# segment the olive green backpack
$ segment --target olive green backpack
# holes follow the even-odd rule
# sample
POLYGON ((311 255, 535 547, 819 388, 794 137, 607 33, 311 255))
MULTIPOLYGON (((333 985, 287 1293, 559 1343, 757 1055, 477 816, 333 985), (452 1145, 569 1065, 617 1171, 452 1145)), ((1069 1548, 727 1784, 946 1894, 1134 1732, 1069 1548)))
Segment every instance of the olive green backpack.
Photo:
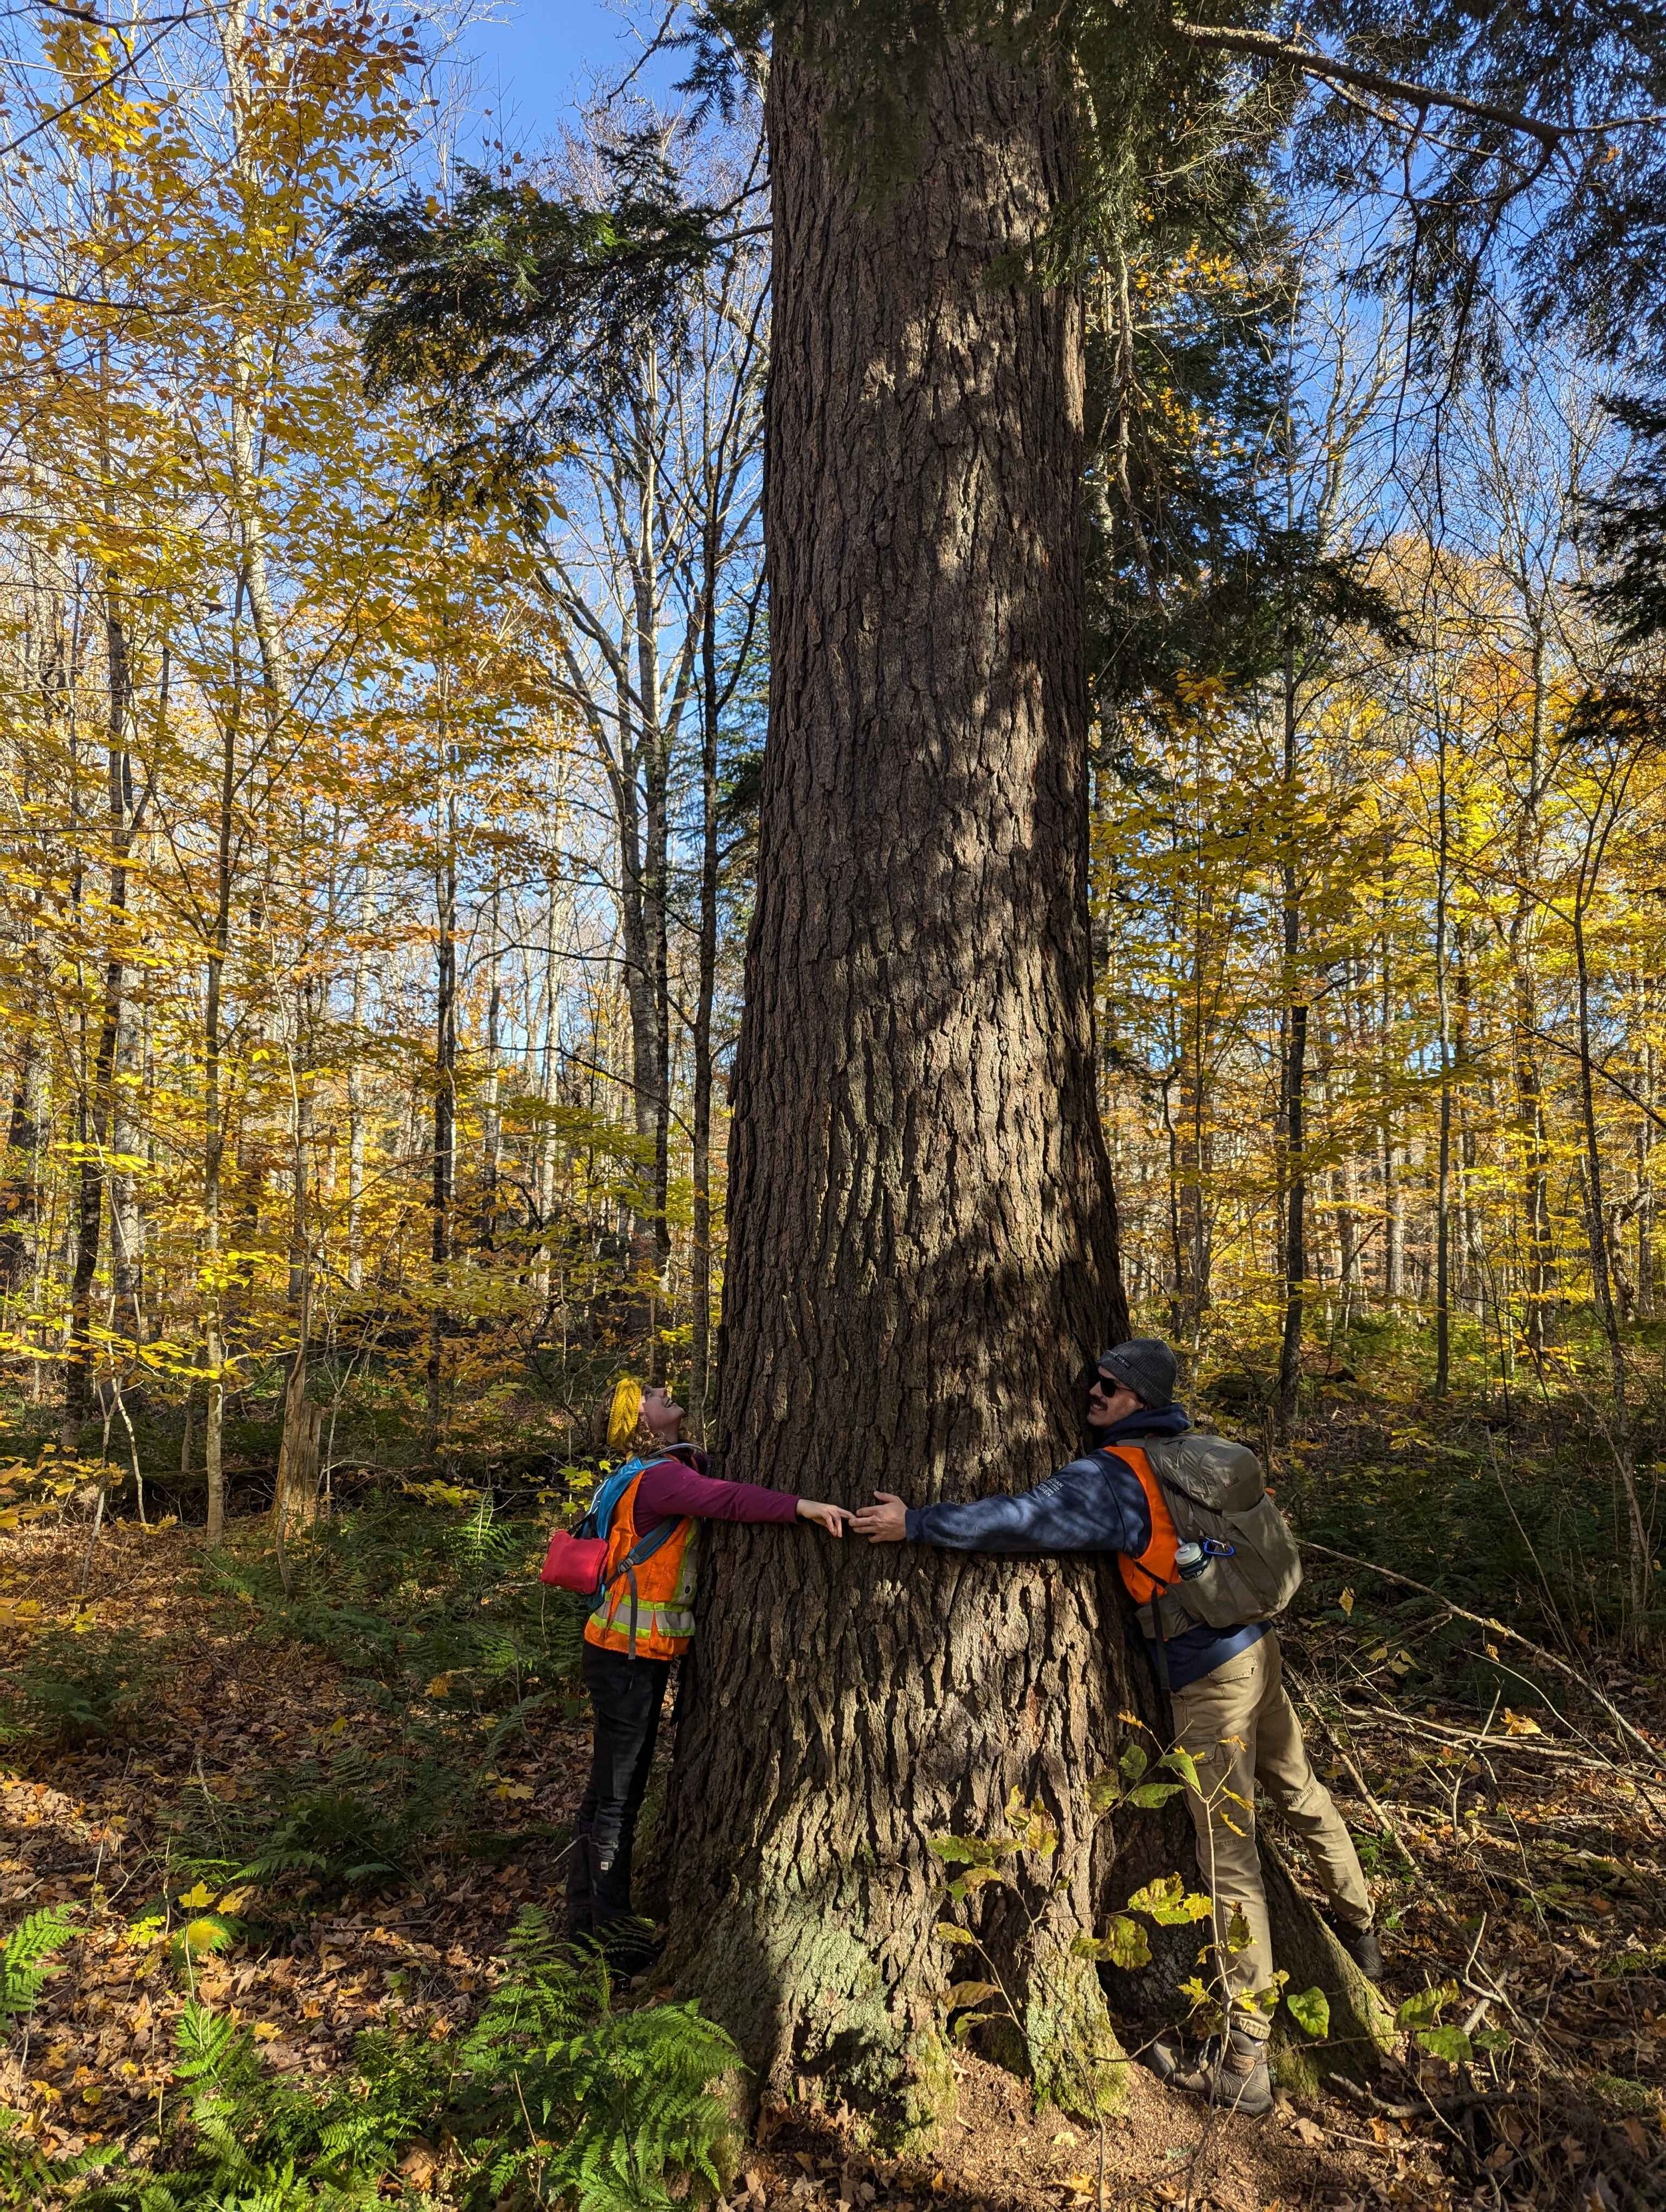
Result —
POLYGON ((1138 1439, 1167 1502, 1180 1538, 1230 1546, 1230 1553, 1213 1555, 1201 1573, 1172 1586, 1158 1602, 1162 1633, 1167 1638, 1195 1624, 1223 1628, 1268 1621, 1286 1607, 1303 1579, 1298 1549, 1290 1526, 1268 1492, 1258 1458, 1250 1449, 1224 1437, 1192 1431, 1177 1437, 1138 1439))

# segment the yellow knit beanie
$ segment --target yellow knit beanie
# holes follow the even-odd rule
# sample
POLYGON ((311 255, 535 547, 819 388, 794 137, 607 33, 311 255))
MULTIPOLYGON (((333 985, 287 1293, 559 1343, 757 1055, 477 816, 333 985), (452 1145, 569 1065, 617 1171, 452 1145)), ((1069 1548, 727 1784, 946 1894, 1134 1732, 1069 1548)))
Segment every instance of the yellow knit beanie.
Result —
POLYGON ((621 1377, 615 1388, 611 1401, 607 1430, 607 1446, 610 1451, 624 1451, 629 1447, 635 1437, 640 1421, 643 1393, 641 1382, 634 1376, 621 1377))

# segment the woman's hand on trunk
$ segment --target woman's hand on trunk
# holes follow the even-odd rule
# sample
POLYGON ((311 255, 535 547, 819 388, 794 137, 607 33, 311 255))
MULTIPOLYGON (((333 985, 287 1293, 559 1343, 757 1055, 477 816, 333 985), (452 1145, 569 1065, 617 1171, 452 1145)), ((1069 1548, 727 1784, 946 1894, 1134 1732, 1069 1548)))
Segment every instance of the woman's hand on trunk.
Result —
POLYGON ((835 1538, 842 1538, 845 1525, 851 1516, 847 1510, 836 1504, 800 1498, 796 1506, 799 1518, 814 1522, 835 1538))

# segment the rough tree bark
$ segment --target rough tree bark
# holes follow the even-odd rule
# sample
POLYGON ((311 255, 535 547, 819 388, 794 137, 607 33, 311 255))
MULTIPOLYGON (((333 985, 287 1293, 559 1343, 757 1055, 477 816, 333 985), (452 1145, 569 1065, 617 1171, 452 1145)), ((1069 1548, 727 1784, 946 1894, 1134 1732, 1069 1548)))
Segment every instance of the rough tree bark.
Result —
MULTIPOLYGON (((872 214, 830 147, 824 83, 804 61, 778 50, 769 77, 775 289, 766 537, 771 617, 771 714, 731 1155, 731 1237, 722 1344, 724 1471, 854 1504, 881 1486, 921 1500, 1020 1487, 1043 1476, 1075 1441, 1083 1357, 1125 1328, 1110 1173, 1096 1108, 1087 891, 1085 707, 1078 495, 1082 398, 1078 307, 1070 292, 1007 281, 993 264, 1037 239, 1067 185, 1071 145, 1062 106, 1037 76, 962 46, 939 68, 924 105, 917 181, 872 214)), ((1152 1699, 1128 1644, 1109 1561, 982 1559, 727 1529, 710 1533, 694 1661, 682 1697, 666 1831, 678 1838, 669 1971, 736 2035, 766 2097, 807 2076, 905 2122, 929 2122, 953 2099, 944 2028, 946 1990, 976 1956, 939 1942, 933 1834, 990 1832, 1012 1789, 1043 1802, 1061 1832, 1044 1885, 976 1892, 982 1949, 1012 1994, 1039 2086, 1072 2099, 1117 2051, 1097 1981, 1068 1951, 1110 1904, 1111 1835, 1088 1817, 1085 1784, 1116 1755, 1119 1709, 1152 1699)))
MULTIPOLYGON (((856 1504, 877 1484, 921 1499, 1020 1486, 1042 1477, 1070 1443, 1083 1357, 1123 1326, 1109 1169, 1095 1106, 1086 872, 1085 703, 1077 502, 1082 390, 1076 302, 1067 291, 988 281, 991 263, 1037 239, 1065 185, 1070 149, 1060 108, 1040 83, 963 50, 933 86, 919 181, 873 216, 827 147, 823 87, 803 62, 779 55, 770 82, 775 282, 766 529, 772 627, 771 718, 733 1141, 723 1363, 726 1472, 856 1504)), ((932 1833, 989 1830, 1011 1787, 1043 1797, 1061 1826, 1061 1883, 1030 1935, 1009 1901, 989 1906, 986 1940, 1018 1994, 1037 2067, 1056 2066, 1062 2040, 1110 2044, 1097 1985, 1066 1950, 1093 1914, 1093 1837, 1080 1784, 1111 1756, 1127 1664, 1104 1565, 954 1559, 727 1532, 708 1563, 696 1665, 684 1699, 674 1784, 680 1889, 672 1950, 684 1981, 737 2035, 767 2090, 806 2070, 927 2117, 950 2089, 941 2027, 950 1954, 933 1937, 932 1833)))

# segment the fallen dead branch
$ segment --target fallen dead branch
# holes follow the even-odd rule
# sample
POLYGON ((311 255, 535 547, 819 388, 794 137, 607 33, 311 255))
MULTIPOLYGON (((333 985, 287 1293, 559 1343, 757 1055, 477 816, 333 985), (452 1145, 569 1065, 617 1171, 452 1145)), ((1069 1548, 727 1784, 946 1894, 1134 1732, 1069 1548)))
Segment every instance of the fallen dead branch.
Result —
POLYGON ((1316 1554, 1368 1571, 1436 1601, 1452 1617, 1466 1620, 1490 1634, 1502 1637, 1575 1683, 1606 1712, 1623 1737, 1631 1739, 1659 1772, 1666 1776, 1666 1756, 1620 1711, 1584 1672, 1494 1618, 1483 1617, 1459 1605, 1429 1586, 1373 1561, 1310 1541, 1304 1547, 1316 1554))

